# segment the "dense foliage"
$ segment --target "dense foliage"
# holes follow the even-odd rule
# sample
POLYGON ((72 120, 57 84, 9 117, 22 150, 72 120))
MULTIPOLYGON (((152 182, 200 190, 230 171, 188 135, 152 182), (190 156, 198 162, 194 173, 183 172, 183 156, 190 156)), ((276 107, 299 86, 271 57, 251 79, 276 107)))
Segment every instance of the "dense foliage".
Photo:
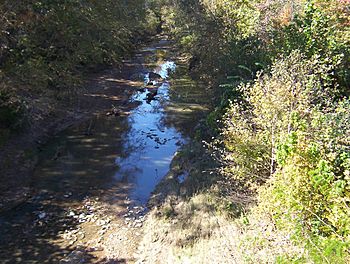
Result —
POLYGON ((217 126, 215 131, 221 131, 216 140, 223 166, 223 173, 235 182, 231 186, 244 186, 257 192, 261 212, 268 215, 276 227, 288 232, 294 240, 308 249, 306 256, 300 256, 300 261, 339 263, 349 261, 350 229, 350 180, 349 176, 350 152, 349 146, 350 130, 350 103, 348 97, 350 89, 350 40, 349 1, 298 0, 250 1, 201 0, 195 1, 179 1, 173 1, 163 13, 166 21, 165 26, 189 57, 189 70, 210 81, 214 80, 219 84, 221 100, 216 110, 208 118, 208 125, 217 126))
POLYGON ((215 142, 219 149, 223 174, 233 182, 232 186, 248 188, 257 194, 260 211, 269 218, 277 229, 285 230, 296 243, 305 246, 305 255, 296 258, 301 262, 344 263, 350 259, 350 110, 350 4, 348 0, 213 0, 91 1, 73 0, 27 1, 1 1, 0 9, 0 134, 2 126, 17 128, 23 123, 26 105, 21 98, 28 91, 37 93, 71 91, 79 83, 81 71, 103 64, 114 64, 119 62, 123 56, 131 51, 141 35, 151 27, 158 32, 163 28, 175 41, 188 58, 189 70, 194 76, 202 78, 218 91, 217 109, 208 117, 208 125, 217 132, 215 142))
POLYGON ((143 1, 132 1, 132 3, 109 1, 87 1, 71 0, 69 1, 21 1, 2 1, 0 9, 1 14, 1 33, 0 62, 2 78, 10 78, 20 80, 32 89, 42 90, 49 88, 58 90, 73 84, 77 81, 77 75, 81 67, 118 62, 125 53, 130 52, 133 46, 132 39, 134 31, 140 30, 144 18, 143 1))
POLYGON ((269 74, 260 74, 254 83, 240 87, 245 96, 247 107, 238 102, 232 103, 224 117, 225 127, 222 134, 222 138, 226 151, 223 156, 226 163, 224 171, 243 185, 255 188, 262 183, 267 182, 263 187, 258 187, 260 205, 264 213, 268 213, 279 228, 288 229, 301 240, 306 236, 315 237, 319 248, 324 249, 325 258, 342 257, 350 242, 349 230, 350 224, 350 184, 349 173, 350 151, 349 147, 350 129, 349 125, 350 115, 348 98, 330 104, 333 97, 331 75, 334 66, 325 67, 318 57, 307 59, 298 52, 292 52, 289 56, 276 61, 272 66, 269 74))
POLYGON ((97 1, 68 0, 42 1, 10 1, 4 0, 0 4, 0 138, 15 128, 19 128, 25 119, 27 101, 34 95, 54 97, 58 99, 73 95, 81 83, 82 73, 103 65, 115 65, 121 63, 122 58, 128 56, 139 42, 152 32, 158 22, 146 7, 144 0, 131 1, 113 1, 109 0, 97 1))
POLYGON ((232 1, 218 0, 212 1, 203 0, 199 1, 171 1, 170 7, 163 8, 164 26, 172 35, 180 46, 190 57, 190 71, 201 71, 201 76, 213 80, 213 76, 228 78, 228 83, 249 79, 253 79, 257 71, 268 68, 271 63, 282 54, 287 55, 296 48, 309 57, 317 53, 325 60, 343 56, 342 63, 338 69, 339 81, 344 87, 349 85, 349 75, 348 71, 349 65, 349 10, 346 1, 319 1, 286 0, 264 1, 260 0, 248 1, 232 1))

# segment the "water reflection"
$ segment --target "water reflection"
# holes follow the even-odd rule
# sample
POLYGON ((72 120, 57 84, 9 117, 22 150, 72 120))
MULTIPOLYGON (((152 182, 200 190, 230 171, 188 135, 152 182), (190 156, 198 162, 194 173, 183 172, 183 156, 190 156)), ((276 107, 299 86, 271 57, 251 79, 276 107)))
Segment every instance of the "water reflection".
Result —
MULTIPOLYGON (((125 135, 124 149, 133 149, 127 152, 131 154, 126 157, 117 157, 116 162, 120 168, 115 177, 117 180, 126 181, 132 184, 130 196, 134 200, 140 203, 145 204, 156 185, 164 176, 167 172, 171 161, 179 145, 185 141, 180 133, 173 127, 165 125, 162 121, 165 115, 164 108, 168 102, 169 98, 169 82, 164 82, 157 88, 157 95, 154 100, 148 101, 146 96, 150 91, 147 89, 143 92, 136 93, 131 100, 140 102, 140 104, 132 113, 129 118, 129 122, 131 129, 125 135)), ((175 63, 167 60, 156 69, 156 73, 162 76, 162 78, 167 78, 170 71, 175 70, 175 63)), ((145 78, 148 83, 148 77, 146 74, 145 78)))
MULTIPOLYGON (((19 207, 0 216, 0 263, 56 263, 73 248, 61 236, 66 230, 80 227, 80 223, 69 215, 71 208, 80 208, 84 203, 86 195, 103 199, 114 206, 125 207, 125 202, 130 198, 144 205, 155 186, 167 172, 174 154, 194 128, 194 124, 205 115, 206 105, 210 98, 204 88, 183 74, 182 68, 167 58, 169 50, 167 41, 161 41, 148 49, 144 49, 137 57, 143 58, 143 63, 132 76, 124 76, 118 80, 113 75, 105 79, 104 85, 127 83, 135 76, 137 85, 142 85, 143 78, 148 85, 150 71, 161 75, 160 80, 154 85, 135 93, 127 105, 135 107, 129 115, 111 116, 102 115, 65 131, 47 144, 43 150, 32 180, 32 188, 36 195, 19 207), (150 93, 155 95, 151 98, 146 97, 150 93), (171 81, 167 80, 171 73, 171 81), (145 65, 149 67, 146 72, 145 65)), ((90 96, 102 98, 112 104, 122 99, 117 96, 98 93, 90 96)), ((131 61, 124 66, 132 67, 131 61)), ((180 177, 179 181, 186 180, 180 177)))

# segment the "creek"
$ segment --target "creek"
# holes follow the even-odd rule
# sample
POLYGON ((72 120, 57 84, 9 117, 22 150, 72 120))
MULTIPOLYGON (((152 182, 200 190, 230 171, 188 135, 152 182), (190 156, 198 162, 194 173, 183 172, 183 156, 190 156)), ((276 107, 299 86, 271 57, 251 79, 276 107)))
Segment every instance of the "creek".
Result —
MULTIPOLYGON (((126 114, 117 114, 109 116, 103 113, 61 132, 45 145, 39 156, 39 162, 33 174, 31 188, 35 191, 35 195, 22 205, 0 215, 0 255, 1 263, 57 263, 74 249, 80 239, 76 238, 73 242, 63 238, 65 233, 83 224, 88 216, 92 219, 98 208, 92 201, 102 201, 114 206, 116 217, 120 217, 119 211, 126 207, 141 208, 143 213, 147 213, 147 202, 153 190, 167 173, 172 159, 181 146, 191 139, 196 123, 207 114, 210 98, 202 84, 194 81, 186 74, 186 66, 173 59, 173 53, 169 42, 163 39, 140 50, 134 57, 142 60, 142 65, 134 75, 139 76, 144 84, 134 91, 127 103, 135 106, 126 114), (154 81, 149 79, 149 72, 157 73, 161 77, 154 81)), ((89 236, 84 235, 86 241, 89 236)))

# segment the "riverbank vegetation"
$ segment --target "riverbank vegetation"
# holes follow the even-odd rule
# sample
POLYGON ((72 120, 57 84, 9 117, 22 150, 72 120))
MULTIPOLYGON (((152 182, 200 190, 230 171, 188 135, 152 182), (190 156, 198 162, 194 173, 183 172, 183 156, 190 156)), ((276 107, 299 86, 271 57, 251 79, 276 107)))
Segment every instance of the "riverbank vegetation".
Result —
POLYGON ((156 232, 156 240, 165 240, 167 245, 159 250, 160 254, 171 251, 171 260, 200 262, 208 259, 222 263, 240 262, 259 263, 348 263, 350 259, 350 147, 350 102, 348 97, 350 90, 350 2, 341 0, 241 1, 196 1, 170 1, 160 10, 164 20, 163 27, 177 43, 180 50, 187 55, 190 71, 195 78, 202 78, 217 92, 216 109, 208 116, 206 133, 214 138, 206 144, 214 160, 221 165, 216 172, 204 169, 201 173, 192 168, 189 178, 201 183, 208 181, 209 172, 212 187, 207 189, 190 187, 185 183, 179 190, 181 202, 167 201, 152 218, 162 228, 162 233, 156 232), (186 228, 187 232, 175 234, 174 224, 186 228), (223 232, 235 237, 222 241, 223 232), (198 215, 205 215, 205 219, 198 220, 198 215), (234 223, 227 229, 230 221, 234 223))
POLYGON ((35 112, 31 104, 32 98, 43 97, 54 98, 58 100, 66 100, 80 89, 84 75, 88 72, 109 65, 120 65, 123 58, 129 56, 138 44, 154 33, 158 22, 142 0, 134 1, 87 1, 74 0, 68 1, 2 1, 0 5, 0 128, 2 142, 11 133, 28 124, 31 112, 35 112))
POLYGON ((264 0, 241 1, 225 0, 80 1, 29 1, 1 1, 0 7, 0 147, 9 136, 31 122, 31 113, 36 114, 32 99, 43 98, 66 101, 80 89, 85 74, 109 65, 118 66, 140 42, 162 30, 171 38, 179 53, 187 59, 189 73, 195 79, 204 80, 216 95, 213 99, 214 109, 197 129, 196 141, 181 150, 173 162, 171 171, 155 192, 161 193, 162 200, 151 199, 152 210, 144 227, 145 235, 139 247, 141 260, 150 263, 187 263, 350 263, 350 41, 350 2, 346 0, 264 0), (189 174, 180 184, 177 176, 189 174))

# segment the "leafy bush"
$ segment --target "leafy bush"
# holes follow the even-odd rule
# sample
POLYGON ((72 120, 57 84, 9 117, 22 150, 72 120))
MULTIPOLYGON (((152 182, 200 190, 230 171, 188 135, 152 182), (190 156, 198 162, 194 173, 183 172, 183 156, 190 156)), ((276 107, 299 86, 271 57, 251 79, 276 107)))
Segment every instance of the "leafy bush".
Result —
POLYGON ((168 1, 169 12, 163 12, 166 16, 166 27, 182 48, 196 64, 195 70, 212 85, 219 84, 219 104, 207 119, 207 124, 214 129, 221 126, 222 132, 214 143, 222 162, 222 172, 230 178, 233 191, 243 186, 259 190, 260 208, 270 214, 276 226, 295 234, 294 238, 308 241, 310 257, 316 262, 340 263, 344 261, 349 240, 349 137, 349 101, 345 98, 349 95, 350 73, 350 38, 349 1, 303 0, 243 1, 201 0, 183 1, 168 1))
POLYGON ((281 26, 276 26, 271 32, 272 44, 269 48, 272 53, 271 55, 276 54, 288 54, 292 51, 297 49, 310 58, 318 53, 320 60, 324 60, 326 64, 328 60, 334 60, 339 62, 335 69, 339 83, 343 88, 348 88, 350 84, 350 74, 349 70, 350 60, 350 31, 348 26, 344 25, 345 19, 342 15, 344 10, 339 8, 347 3, 342 4, 338 1, 328 1, 322 5, 322 1, 317 1, 313 0, 306 3, 303 12, 296 15, 294 19, 288 24, 281 26))
POLYGON ((335 101, 333 68, 337 67, 337 63, 327 65, 316 56, 308 59, 299 52, 293 51, 289 56, 278 60, 273 65, 269 74, 260 73, 254 83, 240 86, 240 90, 245 97, 244 101, 233 102, 225 115, 222 137, 219 142, 223 142, 225 149, 223 156, 224 172, 236 181, 254 188, 258 187, 262 211, 269 212, 279 228, 294 230, 299 239, 307 238, 319 247, 326 257, 335 257, 332 250, 329 254, 325 250, 333 245, 342 257, 350 240, 350 180, 349 176, 350 154, 349 144, 350 132, 350 101, 346 100, 330 104, 335 101), (265 187, 259 187, 267 180, 265 187))
MULTIPOLYGON (((201 1, 171 1, 163 11, 165 23, 165 27, 172 37, 177 40, 181 49, 191 57, 195 57, 197 64, 195 68, 201 77, 215 83, 218 78, 225 78, 227 74, 232 76, 239 75, 247 76, 252 78, 252 73, 257 69, 262 69, 254 63, 262 60, 263 54, 261 47, 261 42, 255 36, 255 27, 258 17, 258 11, 254 5, 257 1, 220 1, 222 0, 208 1, 205 0, 201 1), (237 66, 243 65, 251 69, 250 73, 237 66)), ((195 67, 190 67, 192 71, 195 67)))
POLYGON ((350 167, 350 150, 349 146, 350 130, 349 122, 350 118, 350 100, 340 102, 334 109, 313 109, 307 117, 297 119, 293 124, 297 129, 286 135, 285 141, 279 143, 277 154, 279 166, 276 172, 270 180, 267 188, 261 192, 261 206, 264 206, 277 222, 280 228, 286 228, 290 226, 299 239, 309 235, 311 250, 321 249, 324 258, 339 259, 343 258, 346 251, 350 244, 350 179, 349 175, 350 167))
POLYGON ((3 1, 0 5, 1 28, 0 35, 1 42, 5 43, 0 47, 0 66, 6 76, 26 84, 37 90, 44 91, 48 88, 60 91, 68 87, 73 87, 79 83, 81 70, 103 64, 110 64, 119 63, 122 57, 131 52, 133 48, 132 37, 136 32, 141 31, 145 16, 144 1, 118 2, 108 0, 100 1, 82 1, 78 0, 64 1, 30 1, 18 3, 11 1, 3 1))
MULTIPOLYGON (((242 174, 249 178, 260 175, 264 177, 272 173, 275 167, 276 146, 283 135, 292 131, 292 121, 297 113, 302 116, 306 115, 310 111, 311 103, 320 102, 325 95, 329 99, 331 95, 330 85, 331 85, 330 75, 334 66, 330 65, 323 65, 316 57, 311 60, 307 60, 298 52, 293 52, 290 56, 281 59, 272 66, 270 74, 259 73, 256 81, 252 84, 242 85, 239 89, 245 98, 242 102, 237 100, 228 110, 224 118, 224 132, 223 137, 226 148, 231 152, 243 157, 242 164, 237 165, 240 169, 252 166, 255 168, 259 167, 264 168, 264 173, 253 170, 250 174, 246 171, 242 174), (252 160, 243 161, 246 157, 251 157, 252 160), (270 164, 266 165, 266 160, 271 160, 270 164), (236 148, 242 148, 238 152, 236 148), (251 152, 256 149, 255 153, 251 152), (265 147, 257 147, 261 145, 265 147), (243 155, 240 153, 247 153, 243 155)), ((236 156, 231 158, 236 163, 241 159, 236 156)))

